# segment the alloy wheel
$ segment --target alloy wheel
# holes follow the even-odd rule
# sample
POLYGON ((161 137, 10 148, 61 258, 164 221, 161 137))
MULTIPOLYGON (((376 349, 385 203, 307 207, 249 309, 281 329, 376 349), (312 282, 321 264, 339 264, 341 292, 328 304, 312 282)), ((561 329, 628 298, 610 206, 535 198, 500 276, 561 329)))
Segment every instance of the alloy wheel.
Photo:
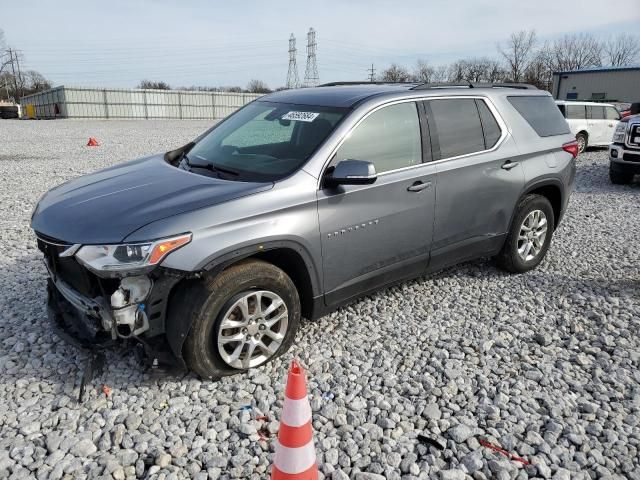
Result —
POLYGON ((521 226, 518 238, 517 247, 520 258, 526 262, 534 260, 541 252, 545 242, 548 224, 546 216, 542 210, 534 210, 527 215, 521 226))
POLYGON ((217 338, 218 351, 223 361, 233 368, 246 369, 260 365, 266 362, 277 352, 285 337, 288 325, 288 311, 285 303, 280 296, 273 292, 264 290, 243 292, 239 297, 224 314, 221 321, 217 338))

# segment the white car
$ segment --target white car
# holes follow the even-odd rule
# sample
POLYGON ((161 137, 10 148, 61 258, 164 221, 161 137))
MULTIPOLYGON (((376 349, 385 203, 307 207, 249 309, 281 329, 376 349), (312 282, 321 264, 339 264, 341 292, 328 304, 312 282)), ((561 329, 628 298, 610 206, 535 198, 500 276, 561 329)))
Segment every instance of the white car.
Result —
POLYGON ((609 104, 590 102, 568 101, 555 101, 569 125, 571 131, 575 136, 578 143, 579 152, 581 153, 589 146, 608 146, 612 141, 613 134, 617 124, 621 117, 619 112, 613 105, 609 104))

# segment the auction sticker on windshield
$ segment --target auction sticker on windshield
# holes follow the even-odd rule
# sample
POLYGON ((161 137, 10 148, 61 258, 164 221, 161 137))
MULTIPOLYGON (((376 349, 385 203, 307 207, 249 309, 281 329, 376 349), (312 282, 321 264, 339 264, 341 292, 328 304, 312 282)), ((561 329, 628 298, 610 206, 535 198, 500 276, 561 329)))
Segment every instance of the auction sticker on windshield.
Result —
POLYGON ((290 111, 283 116, 281 120, 289 120, 307 122, 311 122, 316 119, 319 115, 319 113, 312 112, 296 111, 290 111))

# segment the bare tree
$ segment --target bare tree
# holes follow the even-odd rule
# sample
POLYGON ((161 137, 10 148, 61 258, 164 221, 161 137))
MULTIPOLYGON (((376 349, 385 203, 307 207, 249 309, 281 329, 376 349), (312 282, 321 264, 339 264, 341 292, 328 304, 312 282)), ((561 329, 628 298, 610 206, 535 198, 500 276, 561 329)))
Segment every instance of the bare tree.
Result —
POLYGON ((260 80, 254 79, 248 83, 247 88, 247 92, 252 93, 270 93, 272 90, 268 87, 266 83, 260 80))
POLYGON ((554 41, 549 50, 549 61, 554 71, 567 71, 602 65, 602 43, 591 34, 584 33, 578 34, 566 35, 554 41))
POLYGON ((512 33, 504 46, 498 44, 498 50, 504 59, 507 65, 507 72, 509 79, 514 82, 520 82, 524 74, 528 67, 534 52, 537 40, 535 30, 523 31, 512 33))
POLYGON ((426 61, 422 60, 418 60, 413 74, 413 78, 416 82, 427 83, 431 83, 435 81, 433 79, 435 72, 434 68, 429 65, 426 61))
POLYGON ((170 90, 171 88, 169 84, 163 81, 153 81, 144 79, 140 82, 137 88, 142 89, 149 89, 166 90, 170 90))
POLYGON ((459 82, 466 79, 468 75, 468 71, 466 61, 462 60, 459 60, 449 65, 447 73, 447 81, 452 82, 459 82))
POLYGON ((448 66, 446 65, 439 65, 433 69, 432 79, 431 81, 435 83, 442 83, 447 81, 448 70, 448 66))
POLYGON ((623 33, 622 33, 608 40, 603 44, 603 48, 607 64, 613 66, 627 66, 635 63, 640 56, 640 41, 639 37, 623 33))
POLYGON ((501 81, 504 76, 504 72, 498 61, 485 57, 462 59, 450 64, 448 72, 448 81, 453 82, 467 81, 472 82, 487 82, 491 83, 501 81))
POLYGON ((546 43, 542 47, 537 50, 531 60, 527 69, 524 74, 524 81, 535 86, 540 89, 551 91, 552 85, 553 69, 553 65, 551 53, 551 47, 546 43))
POLYGON ((218 88, 218 90, 222 92, 239 93, 241 93, 243 91, 241 87, 237 86, 223 86, 218 88))
POLYGON ((406 82, 411 80, 411 76, 405 67, 400 66, 394 63, 388 68, 382 72, 381 77, 381 81, 386 82, 406 82))

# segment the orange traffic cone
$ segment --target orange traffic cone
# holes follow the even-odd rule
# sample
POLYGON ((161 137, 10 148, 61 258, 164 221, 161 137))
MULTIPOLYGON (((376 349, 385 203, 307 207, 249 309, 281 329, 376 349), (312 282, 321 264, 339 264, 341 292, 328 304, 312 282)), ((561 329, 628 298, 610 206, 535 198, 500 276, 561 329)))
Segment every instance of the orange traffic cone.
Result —
POLYGON ((96 139, 97 138, 91 137, 90 137, 88 141, 87 146, 98 146, 100 145, 96 139))
POLYGON ((278 436, 275 446, 275 453, 272 471, 271 480, 318 480, 318 471, 312 429, 312 415, 310 405, 307 396, 306 380, 304 371, 297 361, 293 360, 288 375, 284 403, 278 436))

